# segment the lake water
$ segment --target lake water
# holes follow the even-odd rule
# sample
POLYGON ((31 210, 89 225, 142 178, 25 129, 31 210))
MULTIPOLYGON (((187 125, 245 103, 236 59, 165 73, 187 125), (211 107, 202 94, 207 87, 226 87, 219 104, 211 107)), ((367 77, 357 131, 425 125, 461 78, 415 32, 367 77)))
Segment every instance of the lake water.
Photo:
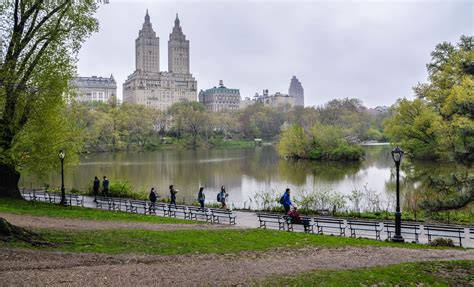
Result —
MULTIPOLYGON (((115 180, 128 180, 136 190, 147 191, 154 186, 160 196, 168 196, 168 186, 173 183, 179 191, 177 200, 189 203, 194 201, 199 187, 204 186, 208 202, 215 202, 218 191, 223 184, 230 194, 229 201, 232 207, 256 207, 264 202, 264 197, 272 196, 277 199, 287 187, 291 188, 293 197, 297 198, 305 194, 328 191, 348 196, 352 194, 355 189, 368 191, 381 207, 387 208, 393 204, 395 193, 394 164, 390 154, 391 147, 387 145, 363 146, 366 153, 365 159, 359 163, 345 162, 313 162, 304 160, 294 161, 280 158, 272 145, 247 149, 162 151, 135 153, 101 153, 82 156, 80 165, 64 172, 66 189, 73 187, 80 190, 86 190, 96 175, 100 178, 104 175, 108 176, 111 182, 115 180)), ((60 186, 60 172, 56 172, 41 181, 28 176, 22 176, 19 186, 43 186, 44 181, 53 186, 60 186)), ((354 202, 346 199, 348 208, 354 207, 354 202)), ((361 204, 361 209, 369 209, 370 203, 361 204)))

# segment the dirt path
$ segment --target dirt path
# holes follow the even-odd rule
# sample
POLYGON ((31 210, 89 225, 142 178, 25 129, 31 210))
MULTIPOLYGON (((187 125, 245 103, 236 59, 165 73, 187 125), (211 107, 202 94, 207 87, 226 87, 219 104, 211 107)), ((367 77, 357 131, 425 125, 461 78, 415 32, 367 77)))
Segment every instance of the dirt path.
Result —
POLYGON ((57 229, 64 230, 93 230, 116 229, 135 229, 158 230, 205 229, 211 229, 236 228, 238 227, 220 224, 164 224, 140 222, 114 221, 82 220, 78 219, 60 218, 35 216, 0 213, 0 217, 3 217, 11 223, 22 227, 31 228, 57 229))
POLYGON ((13 285, 18 286, 30 285, 49 286, 89 286, 94 285, 117 286, 196 286, 219 285, 248 285, 251 281, 274 275, 294 274, 300 272, 322 269, 345 269, 393 264, 404 262, 465 259, 474 260, 474 250, 420 250, 400 248, 376 247, 348 247, 329 249, 313 248, 294 250, 278 250, 266 252, 244 252, 236 254, 221 254, 170 256, 139 255, 135 254, 109 255, 90 253, 70 253, 4 249, 0 251, 0 281, 7 286, 13 285))

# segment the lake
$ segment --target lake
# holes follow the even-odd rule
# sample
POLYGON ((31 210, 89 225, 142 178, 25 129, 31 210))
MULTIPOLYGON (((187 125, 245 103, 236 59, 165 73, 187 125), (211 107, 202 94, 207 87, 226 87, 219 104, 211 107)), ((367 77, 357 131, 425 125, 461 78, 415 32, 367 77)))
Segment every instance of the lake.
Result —
MULTIPOLYGON (((217 150, 189 150, 173 151, 167 150, 137 153, 102 153, 83 155, 80 165, 65 171, 65 185, 67 190, 73 187, 80 190, 86 190, 95 176, 107 175, 112 183, 115 180, 128 180, 136 190, 147 191, 154 186, 160 196, 168 196, 168 186, 173 183, 178 190, 178 201, 183 201, 188 204, 195 200, 199 186, 204 186, 208 202, 215 202, 217 193, 221 186, 225 186, 230 195, 229 199, 230 205, 236 208, 262 207, 264 203, 273 205, 288 186, 292 190, 293 198, 308 199, 312 193, 318 198, 331 197, 335 195, 345 195, 346 208, 374 209, 374 204, 384 209, 392 209, 395 196, 395 168, 390 152, 392 148, 388 145, 363 145, 366 155, 362 162, 313 162, 305 160, 294 161, 280 158, 272 145, 254 148, 217 150), (359 199, 353 197, 359 193, 353 191, 363 192, 359 199)), ((53 187, 60 186, 60 170, 40 180, 27 175, 21 177, 20 186, 43 186, 46 181, 53 187)), ((329 202, 319 202, 318 208, 326 207, 329 202)), ((433 168, 437 164, 430 164, 433 168)), ((402 184, 402 189, 407 187, 402 184)))

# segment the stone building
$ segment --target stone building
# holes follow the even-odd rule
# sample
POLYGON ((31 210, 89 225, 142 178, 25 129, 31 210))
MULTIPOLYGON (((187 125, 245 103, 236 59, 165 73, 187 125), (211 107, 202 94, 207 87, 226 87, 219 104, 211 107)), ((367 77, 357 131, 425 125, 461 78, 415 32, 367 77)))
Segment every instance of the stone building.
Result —
POLYGON ((173 104, 182 101, 197 101, 197 82, 190 72, 190 55, 189 41, 183 33, 178 16, 177 14, 173 29, 169 36, 168 47, 168 71, 160 71, 160 51, 159 38, 153 29, 150 21, 150 17, 147 10, 144 23, 135 42, 135 49, 136 65, 135 70, 127 79, 123 85, 123 101, 125 102, 144 105, 162 110, 166 110, 173 104))
POLYGON ((219 82, 219 87, 215 87, 204 91, 202 89, 199 93, 199 100, 205 107, 208 111, 217 112, 239 109, 241 98, 239 89, 231 89, 224 87, 222 79, 219 82))
POLYGON ((296 106, 304 106, 304 90, 300 81, 294 76, 293 77, 291 80, 290 85, 288 92, 288 95, 294 97, 296 106))
POLYGON ((255 102, 259 102, 272 107, 274 108, 281 107, 293 107, 295 104, 295 97, 291 96, 287 94, 283 94, 279 92, 270 95, 268 89, 264 90, 261 95, 257 93, 255 95, 252 101, 255 102))
POLYGON ((93 76, 91 77, 76 77, 72 80, 71 84, 76 90, 77 94, 76 101, 81 102, 103 102, 107 103, 110 97, 116 97, 117 93, 117 87, 116 82, 112 74, 110 78, 93 76))

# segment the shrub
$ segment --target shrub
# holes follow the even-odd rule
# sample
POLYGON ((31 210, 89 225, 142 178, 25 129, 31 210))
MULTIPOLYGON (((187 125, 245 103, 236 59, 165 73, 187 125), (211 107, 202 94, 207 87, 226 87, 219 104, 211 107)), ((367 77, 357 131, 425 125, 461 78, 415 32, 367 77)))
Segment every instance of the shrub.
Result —
POLYGON ((453 247, 455 246, 452 239, 444 238, 436 238, 438 239, 434 239, 430 244, 432 246, 442 246, 453 247))

